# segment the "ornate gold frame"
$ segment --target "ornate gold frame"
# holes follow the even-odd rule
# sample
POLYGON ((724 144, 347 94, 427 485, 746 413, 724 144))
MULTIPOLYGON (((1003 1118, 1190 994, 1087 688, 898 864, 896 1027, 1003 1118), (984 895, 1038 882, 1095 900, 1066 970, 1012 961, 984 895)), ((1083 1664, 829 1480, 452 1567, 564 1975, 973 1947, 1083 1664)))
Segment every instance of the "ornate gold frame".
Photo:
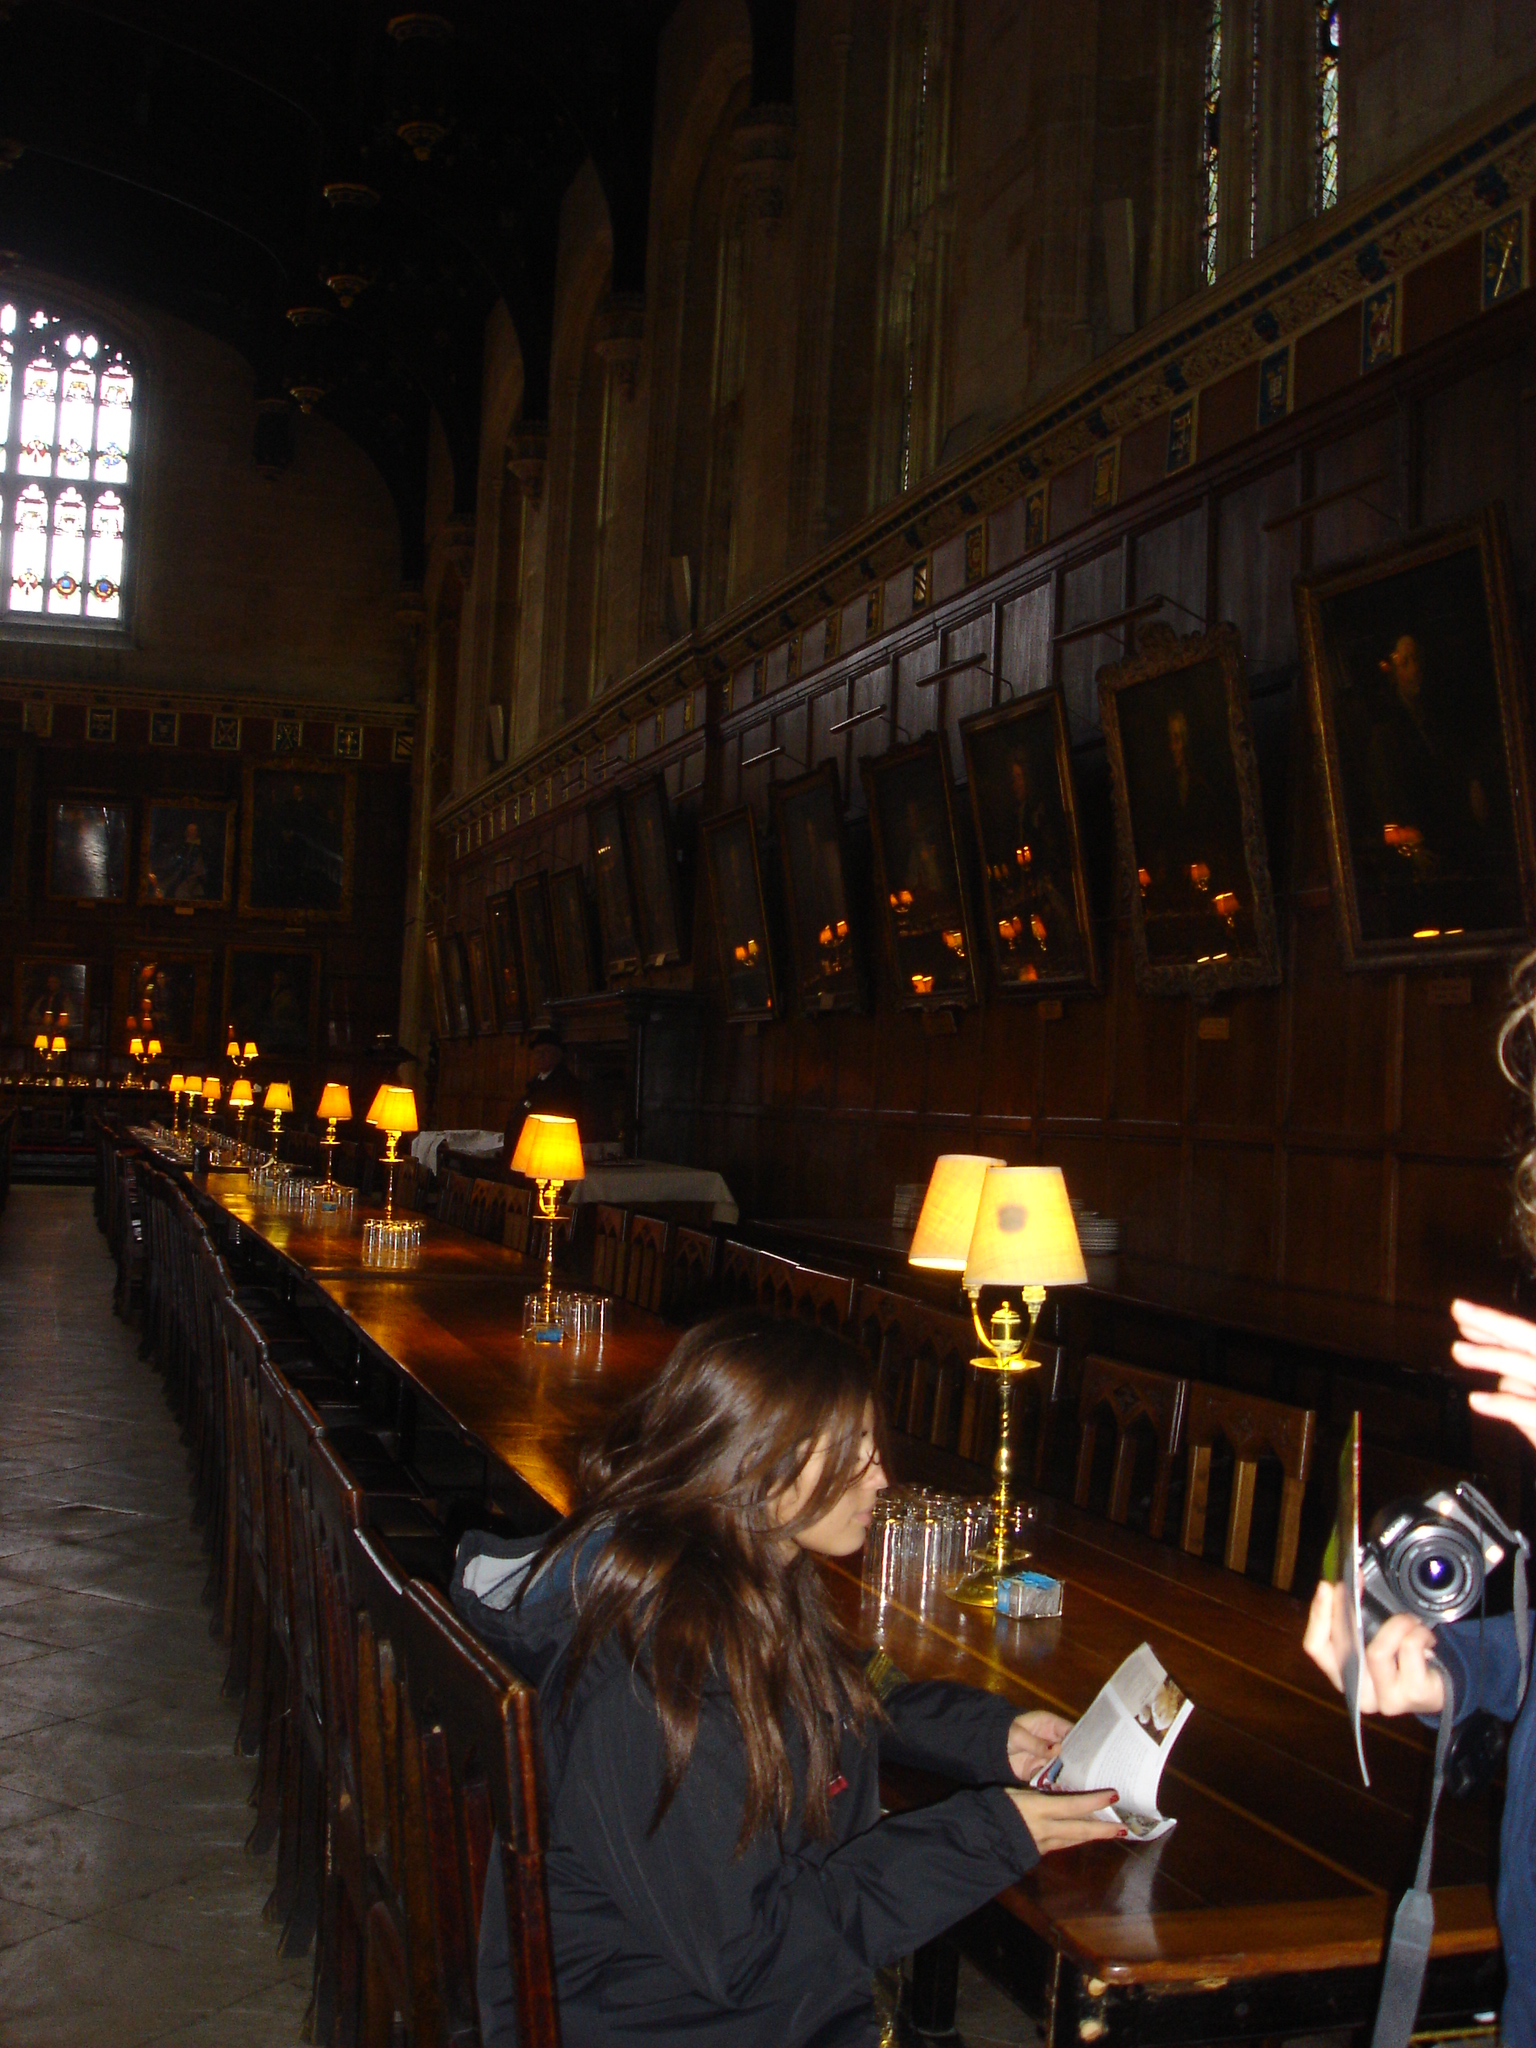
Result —
POLYGON ((356 774, 353 768, 326 763, 268 760, 247 760, 243 767, 244 822, 241 840, 238 910, 241 915, 293 925, 304 923, 341 923, 350 920, 352 909, 356 813, 356 774), (257 823, 256 785, 258 776, 325 776, 342 778, 344 789, 343 834, 343 873, 340 905, 334 909, 256 906, 250 901, 254 845, 257 823))
POLYGON ((183 797, 165 796, 144 798, 140 842, 140 868, 136 901, 141 906, 179 910, 228 910, 230 906, 237 830, 237 803, 234 799, 224 800, 187 795, 183 797), (220 811, 226 814, 226 826, 223 871, 219 895, 180 905, 174 899, 147 894, 153 817, 159 809, 220 811))

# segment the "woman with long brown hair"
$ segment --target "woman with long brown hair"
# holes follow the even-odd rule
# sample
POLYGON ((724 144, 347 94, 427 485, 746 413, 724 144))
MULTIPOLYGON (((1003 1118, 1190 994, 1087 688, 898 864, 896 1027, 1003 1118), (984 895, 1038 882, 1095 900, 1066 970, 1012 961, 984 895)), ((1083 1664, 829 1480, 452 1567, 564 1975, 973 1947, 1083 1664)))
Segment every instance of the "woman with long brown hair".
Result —
MULTIPOLYGON (((581 1507, 537 1552, 473 1535, 461 1546, 453 1587, 460 1610, 540 1692, 548 1803, 547 1878, 563 2032, 579 2048, 679 2042, 770 2048, 874 2042, 873 1974, 977 1908, 1052 1850, 1125 1832, 1094 1817, 1117 1793, 1046 1794, 1018 1783, 1054 1752, 1070 1724, 958 1683, 910 1684, 887 1666, 877 1681, 831 1615, 815 1557, 855 1554, 884 1484, 870 1369, 855 1347, 814 1329, 743 1313, 695 1327, 579 1463, 581 1507), (968 1787, 923 1810, 880 1818, 877 1769, 884 1758, 940 1771, 968 1787)), ((481 1956, 482 2027, 488 2048, 514 2041, 505 1924, 492 1856, 481 1956)))

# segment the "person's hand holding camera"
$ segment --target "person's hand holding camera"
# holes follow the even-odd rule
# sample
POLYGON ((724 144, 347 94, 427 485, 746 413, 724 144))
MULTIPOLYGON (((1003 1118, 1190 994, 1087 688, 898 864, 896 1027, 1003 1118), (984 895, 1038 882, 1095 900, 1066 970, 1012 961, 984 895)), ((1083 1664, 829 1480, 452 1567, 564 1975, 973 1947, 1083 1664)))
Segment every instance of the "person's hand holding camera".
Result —
MULTIPOLYGON (((1439 1715, 1444 1703, 1443 1673, 1430 1662, 1435 1652, 1434 1630, 1411 1615, 1398 1613, 1385 1619, 1362 1655, 1358 1692, 1361 1713, 1439 1715)), ((1340 1584, 1322 1581, 1315 1590, 1303 1642, 1306 1653, 1337 1689, 1342 1690, 1342 1664, 1348 1641, 1345 1588, 1340 1584)))

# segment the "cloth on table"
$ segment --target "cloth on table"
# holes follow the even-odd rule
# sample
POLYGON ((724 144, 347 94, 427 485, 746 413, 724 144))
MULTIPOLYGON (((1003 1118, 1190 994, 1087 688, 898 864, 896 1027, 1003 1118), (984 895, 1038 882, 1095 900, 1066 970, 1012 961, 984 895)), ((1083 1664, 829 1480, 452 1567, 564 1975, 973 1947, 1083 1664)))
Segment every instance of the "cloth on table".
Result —
POLYGON ((442 1152, 446 1149, 472 1156, 496 1156, 502 1149, 502 1133, 479 1129, 420 1130, 411 1140, 411 1157, 435 1173, 439 1168, 442 1152))
POLYGON ((739 1210, 724 1178, 715 1171, 659 1161, 626 1160, 588 1163, 584 1179, 569 1185, 565 1194, 572 1204, 599 1202, 627 1208, 643 1208, 670 1203, 685 1203, 709 1207, 713 1223, 730 1225, 739 1220, 739 1210))

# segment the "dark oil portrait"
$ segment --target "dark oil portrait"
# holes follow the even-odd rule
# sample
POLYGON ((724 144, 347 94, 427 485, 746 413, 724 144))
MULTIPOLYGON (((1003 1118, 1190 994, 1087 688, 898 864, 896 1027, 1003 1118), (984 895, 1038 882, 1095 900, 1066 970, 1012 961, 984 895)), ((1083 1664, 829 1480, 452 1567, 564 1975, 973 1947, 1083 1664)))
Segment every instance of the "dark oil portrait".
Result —
POLYGON ((242 911, 304 919, 343 918, 350 914, 355 786, 350 772, 305 768, 258 768, 246 765, 246 825, 239 906, 242 911))
POLYGON ((796 1004, 803 1014, 860 1009, 864 995, 849 892, 837 765, 828 761, 806 776, 773 788, 774 816, 787 919, 796 1004))
POLYGON ((702 836, 709 878, 720 969, 725 989, 727 1016, 737 1020, 770 1019, 777 1015, 773 969, 751 809, 743 808, 706 823, 702 836))
POLYGON ((646 966, 662 966, 682 958, 678 909, 676 866, 668 803, 663 777, 657 776, 623 792, 622 807, 628 838, 633 896, 638 918, 641 953, 646 966))
POLYGON ((1034 696, 966 721, 961 728, 971 806, 981 861, 986 946, 999 990, 1040 993, 1073 986, 1091 987, 1096 979, 1092 929, 1073 789, 1066 720, 1059 691, 1034 696))
POLYGON ((468 966, 463 939, 458 933, 448 933, 441 940, 442 961, 452 1036, 467 1037, 474 1035, 475 1021, 471 998, 468 966))
POLYGON ((590 921, 585 880, 579 866, 555 872, 550 879, 551 918, 558 981, 562 996, 568 999, 587 996, 595 992, 596 984, 593 969, 590 921))
POLYGON ((469 975, 477 1028, 480 1034, 494 1033, 498 1028, 498 1016, 489 964, 486 936, 482 929, 471 929, 467 935, 469 975))
POLYGON ((1403 552, 1301 582, 1297 594, 1314 727, 1320 740, 1332 866, 1347 958, 1358 965, 1477 954, 1519 942, 1531 918, 1532 874, 1528 749, 1523 690, 1509 611, 1507 561, 1501 519, 1492 512, 1403 552))
POLYGON ((319 954, 311 949, 230 949, 227 955, 224 1012, 230 1023, 232 1037, 256 1042, 263 1057, 281 1054, 307 1056, 312 1053, 319 988, 319 954))
POLYGON ((588 813, 605 980, 637 972, 641 959, 620 804, 615 796, 594 804, 588 813))
POLYGON ((233 805, 183 801, 151 801, 145 811, 139 892, 141 903, 197 904, 222 907, 229 903, 229 880, 234 846, 233 805))
POLYGON ((130 809, 127 805, 86 798, 59 800, 52 805, 49 821, 47 894, 54 899, 101 902, 125 901, 128 891, 130 809))
POLYGON ((934 735, 862 764, 867 789, 879 904, 899 1000, 908 1007, 968 1007, 976 998, 970 931, 959 869, 953 821, 948 767, 941 736, 934 735))
POLYGON ((207 1041, 207 1008, 211 955, 144 951, 117 955, 114 971, 113 1012, 110 1038, 113 1051, 125 1051, 131 1037, 158 1038, 166 1055, 174 1057, 203 1050, 207 1041))
POLYGON ((1181 640, 1170 634, 1131 660, 1100 671, 1099 688, 1123 872, 1128 886, 1138 984, 1150 992, 1209 992, 1231 987, 1269 985, 1278 978, 1279 965, 1258 781, 1247 718, 1247 691, 1237 634, 1229 628, 1181 640))
POLYGON ((531 1027, 549 1023, 551 1015, 550 1005, 561 991, 556 975, 546 873, 542 872, 521 879, 515 886, 514 893, 523 966, 527 1022, 531 1027))
POLYGON ((435 1034, 441 1040, 453 1035, 443 966, 441 937, 436 931, 426 933, 426 954, 435 1034))
POLYGON ((17 1038, 29 1048, 38 1035, 64 1036, 71 1050, 84 1042, 89 1020, 88 1005, 90 973, 87 963, 56 958, 23 958, 17 962, 15 985, 15 1015, 18 1020, 17 1038))
POLYGON ((489 897, 486 907, 486 929, 489 951, 489 969, 503 1030, 520 1028, 523 1018, 522 988, 518 957, 515 911, 511 890, 489 897))

